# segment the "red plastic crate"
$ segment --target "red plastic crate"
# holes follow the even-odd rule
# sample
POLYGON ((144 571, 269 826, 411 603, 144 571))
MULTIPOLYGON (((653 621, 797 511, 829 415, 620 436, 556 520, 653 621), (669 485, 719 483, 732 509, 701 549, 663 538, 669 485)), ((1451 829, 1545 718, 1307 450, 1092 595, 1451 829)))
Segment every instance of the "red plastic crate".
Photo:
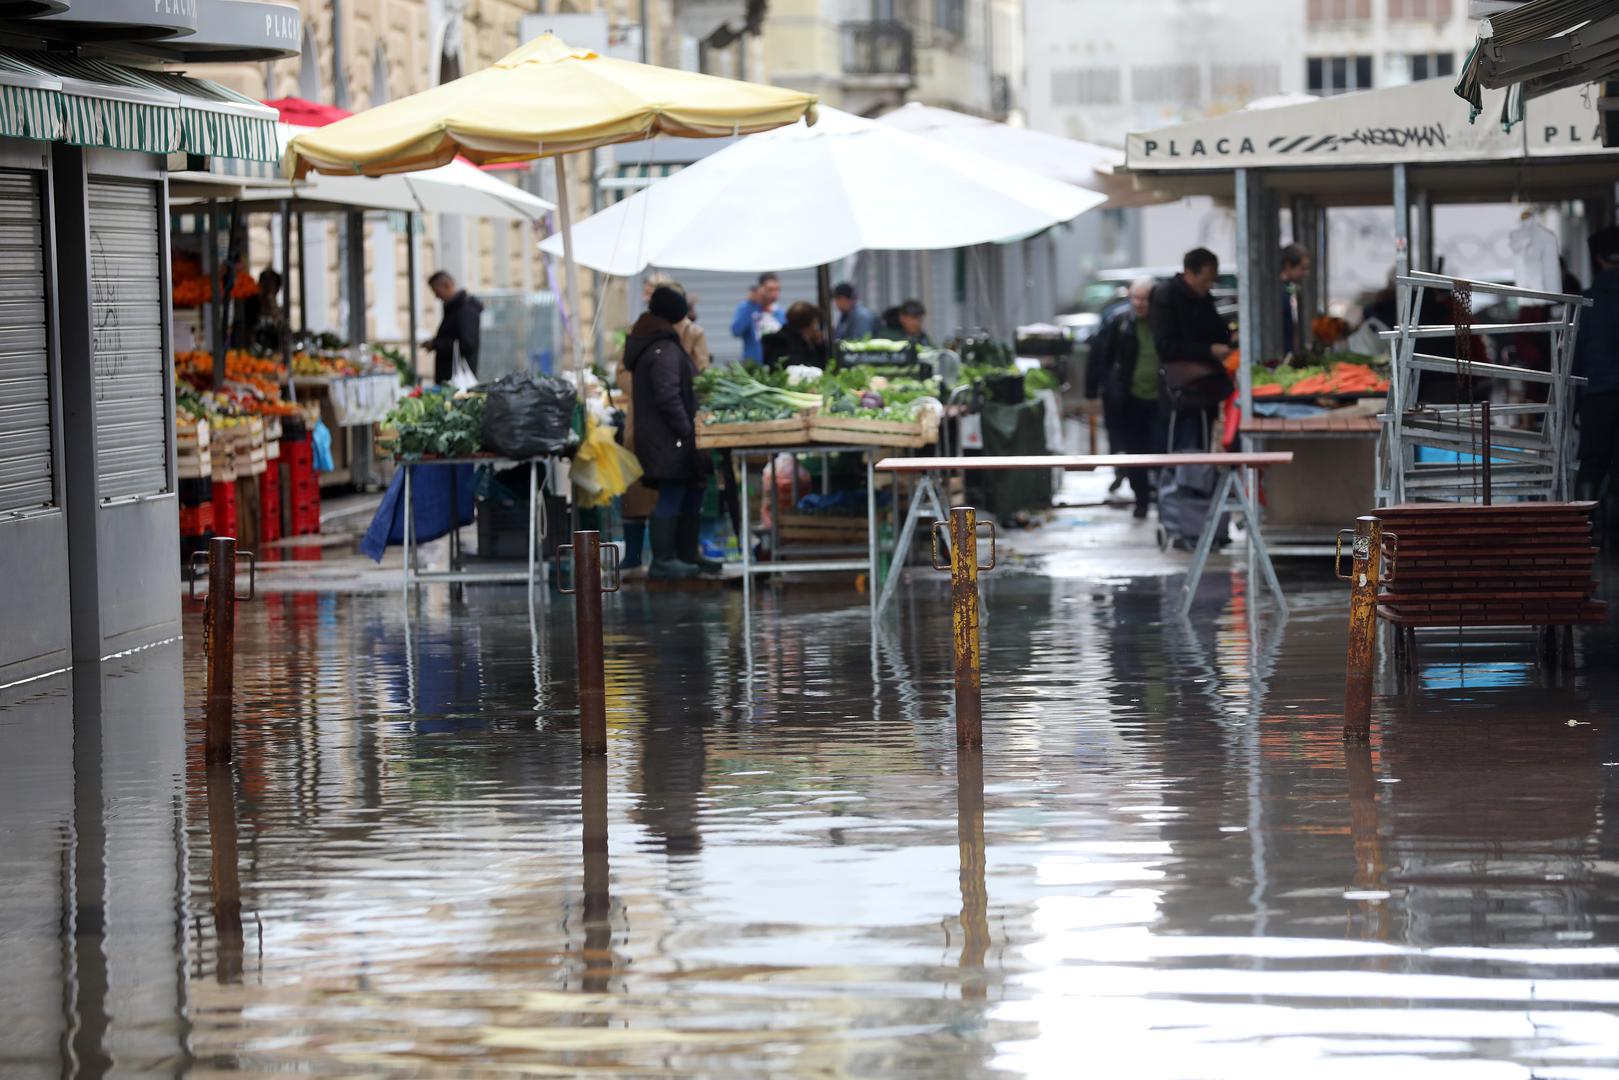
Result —
POLYGON ((236 537, 238 528, 235 485, 231 483, 216 483, 213 489, 213 506, 214 532, 218 535, 236 537))
POLYGON ((260 545, 280 539, 282 534, 281 525, 279 469, 272 466, 259 479, 260 523, 260 545))
POLYGON ((180 506, 179 511, 179 519, 180 535, 184 537, 203 537, 213 530, 213 509, 212 502, 204 502, 194 506, 180 506))

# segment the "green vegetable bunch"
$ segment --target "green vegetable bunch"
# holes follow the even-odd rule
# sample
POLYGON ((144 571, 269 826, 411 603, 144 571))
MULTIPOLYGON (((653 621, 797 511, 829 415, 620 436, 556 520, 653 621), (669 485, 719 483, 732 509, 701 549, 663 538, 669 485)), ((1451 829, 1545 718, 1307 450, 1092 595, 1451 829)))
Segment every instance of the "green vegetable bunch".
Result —
POLYGON ((788 389, 762 380, 742 367, 711 367, 697 377, 696 388, 700 399, 717 420, 728 422, 747 420, 785 419, 821 405, 822 399, 819 393, 788 389))
POLYGON ((440 456, 453 457, 473 454, 482 449, 486 395, 474 393, 456 397, 449 389, 433 388, 401 400, 385 419, 384 424, 396 433, 391 441, 394 454, 400 457, 440 456))

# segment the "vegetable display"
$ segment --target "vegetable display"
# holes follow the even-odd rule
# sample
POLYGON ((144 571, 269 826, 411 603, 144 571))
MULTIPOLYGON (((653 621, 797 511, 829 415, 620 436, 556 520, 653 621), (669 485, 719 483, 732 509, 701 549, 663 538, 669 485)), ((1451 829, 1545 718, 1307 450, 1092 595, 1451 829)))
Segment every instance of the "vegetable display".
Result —
POLYGON ((1352 362, 1340 362, 1330 366, 1322 365, 1298 368, 1254 369, 1252 394, 1256 397, 1294 396, 1299 397, 1347 394, 1379 394, 1388 391, 1388 381, 1368 365, 1352 362))
POLYGON ((432 388, 415 392, 399 401, 382 424, 394 433, 383 441, 398 457, 408 458, 428 455, 452 457, 473 455, 482 449, 483 439, 485 396, 476 392, 456 393, 448 388, 432 388))
POLYGON ((938 400, 939 381, 884 375, 867 366, 824 370, 801 368, 777 372, 746 366, 708 369, 697 377, 697 392, 710 421, 722 423, 754 422, 787 419, 810 412, 870 419, 914 421, 923 400, 938 400))

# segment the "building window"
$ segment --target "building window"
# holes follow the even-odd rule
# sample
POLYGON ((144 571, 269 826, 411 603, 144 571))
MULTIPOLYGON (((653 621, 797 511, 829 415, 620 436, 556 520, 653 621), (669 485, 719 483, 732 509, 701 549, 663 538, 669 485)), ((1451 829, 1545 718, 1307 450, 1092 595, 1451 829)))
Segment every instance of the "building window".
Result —
POLYGON ((1117 69, 1092 69, 1072 68, 1053 71, 1051 81, 1052 101, 1054 105, 1118 105, 1121 100, 1121 72, 1117 69))
MULTIPOLYGON (((1369 22, 1371 18, 1371 0, 1309 0, 1307 10, 1308 22, 1313 25, 1330 25, 1369 22)), ((1399 0, 1390 0, 1391 4, 1399 0)))
POLYGON ((1308 57, 1306 85, 1309 93, 1319 96, 1328 96, 1373 88, 1372 58, 1367 56, 1308 57))
POLYGON ((965 36, 966 26, 966 0, 935 0, 935 27, 941 31, 958 36, 965 36))
POLYGON ((1246 102, 1257 98, 1280 93, 1280 71, 1278 66, 1273 64, 1226 64, 1216 63, 1211 66, 1211 95, 1214 100, 1233 100, 1246 102))
POLYGON ((1132 100, 1139 104, 1195 105, 1201 103, 1201 72, 1196 64, 1172 64, 1139 67, 1132 70, 1132 100))
POLYGON ((1438 23, 1448 22, 1452 16, 1452 0, 1388 0, 1388 18, 1392 21, 1416 21, 1438 23))
POLYGON ((1411 54, 1407 56, 1409 79, 1414 82, 1427 79, 1451 77, 1454 73, 1454 55, 1449 53, 1411 54))

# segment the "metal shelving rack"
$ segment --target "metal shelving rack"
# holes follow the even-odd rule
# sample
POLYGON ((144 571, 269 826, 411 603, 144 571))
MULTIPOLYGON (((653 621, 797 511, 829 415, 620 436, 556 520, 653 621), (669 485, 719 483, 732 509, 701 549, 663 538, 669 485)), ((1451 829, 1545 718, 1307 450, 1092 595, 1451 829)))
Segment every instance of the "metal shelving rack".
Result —
POLYGON ((1569 498, 1573 437, 1574 388, 1585 381, 1571 373, 1580 312, 1593 301, 1577 295, 1543 292, 1413 270, 1396 278, 1399 326, 1379 335, 1392 344, 1389 407, 1378 446, 1378 503, 1389 506, 1410 501, 1478 502, 1478 470, 1467 458, 1489 460, 1490 490, 1505 501, 1560 501, 1569 498), (1437 356, 1421 351, 1421 341, 1459 336, 1455 324, 1421 325, 1419 319, 1425 292, 1432 289, 1516 298, 1549 308, 1548 320, 1533 323, 1467 324, 1464 334, 1545 333, 1552 341, 1549 371, 1437 356), (1422 372, 1456 374, 1464 378, 1516 380, 1547 385, 1547 401, 1488 405, 1479 402, 1425 403, 1418 396, 1422 372), (1460 462, 1418 462, 1420 446, 1457 453, 1460 462))

